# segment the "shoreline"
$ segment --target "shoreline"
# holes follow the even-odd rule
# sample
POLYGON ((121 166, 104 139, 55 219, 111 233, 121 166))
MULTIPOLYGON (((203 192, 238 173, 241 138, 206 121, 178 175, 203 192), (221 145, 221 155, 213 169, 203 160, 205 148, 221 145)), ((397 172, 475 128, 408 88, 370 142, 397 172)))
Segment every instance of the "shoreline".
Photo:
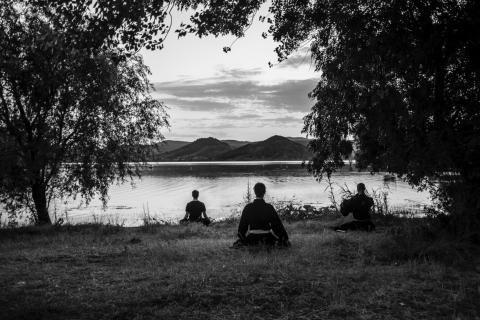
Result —
MULTIPOLYGON (((130 208, 122 208, 113 214, 106 211, 99 213, 91 213, 80 216, 70 216, 71 212, 66 215, 64 214, 51 217, 53 225, 62 226, 90 225, 94 224, 114 226, 129 228, 136 228, 146 224, 169 225, 179 225, 179 221, 185 216, 183 215, 169 218, 164 215, 151 214, 148 210, 138 214, 134 214, 138 218, 133 222, 131 221, 127 222, 127 219, 120 214, 122 209, 132 209, 130 208)), ((291 221, 323 219, 321 217, 332 216, 337 216, 337 218, 341 218, 340 214, 330 205, 321 205, 313 203, 295 202, 291 200, 277 201, 272 203, 281 218, 291 221)), ((422 218, 428 215, 430 207, 420 204, 408 206, 390 206, 387 214, 401 218, 422 218)), ((239 218, 244 204, 238 204, 235 210, 228 215, 217 217, 208 217, 214 222, 231 221, 239 218)), ((13 224, 14 228, 35 227, 31 224, 18 222, 13 224)), ((0 230, 10 228, 8 222, 4 221, 0 224, 0 230)))

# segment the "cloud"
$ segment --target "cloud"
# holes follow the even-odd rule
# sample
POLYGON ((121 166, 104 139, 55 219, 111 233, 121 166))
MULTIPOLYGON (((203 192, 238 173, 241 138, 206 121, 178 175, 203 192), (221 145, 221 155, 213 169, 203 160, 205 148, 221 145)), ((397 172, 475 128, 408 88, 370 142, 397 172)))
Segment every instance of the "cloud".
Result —
POLYGON ((247 69, 233 68, 232 69, 220 68, 218 71, 220 75, 219 78, 230 79, 234 78, 234 79, 251 77, 254 76, 258 75, 262 73, 262 69, 260 68, 247 69))
POLYGON ((286 124, 299 123, 301 126, 303 123, 303 116, 296 117, 292 116, 285 116, 283 117, 279 117, 272 120, 279 124, 286 124))
POLYGON ((198 110, 207 111, 227 111, 232 109, 236 106, 230 103, 205 99, 184 99, 174 97, 176 98, 169 98, 161 100, 168 106, 174 106, 181 109, 191 111, 200 111, 198 110))
POLYGON ((310 109, 313 103, 308 97, 308 94, 315 86, 318 81, 311 79, 305 80, 293 80, 287 81, 274 85, 264 87, 266 91, 264 98, 265 103, 274 108, 278 107, 289 111, 306 112, 310 109))
POLYGON ((295 80, 284 80, 272 76, 277 73, 270 73, 270 82, 266 82, 264 77, 256 77, 261 71, 254 69, 238 69, 228 70, 220 69, 214 77, 203 78, 194 80, 186 79, 177 81, 159 82, 154 84, 155 91, 154 96, 165 103, 170 109, 172 128, 171 132, 175 137, 182 138, 187 137, 194 140, 199 137, 212 136, 219 138, 243 139, 255 141, 264 139, 275 134, 290 136, 297 136, 303 127, 303 118, 310 110, 314 102, 308 98, 308 93, 314 89, 319 79, 310 78, 295 80))
POLYGON ((263 116, 252 112, 252 113, 231 114, 222 115, 220 116, 222 120, 226 120, 229 121, 234 120, 232 121, 241 120, 249 120, 251 121, 259 119, 263 119, 263 116))
POLYGON ((277 67, 282 68, 297 68, 303 65, 313 65, 312 57, 308 54, 298 54, 288 58, 288 59, 283 61, 278 64, 277 63, 277 67))
POLYGON ((231 110, 247 104, 259 106, 273 110, 281 109, 298 112, 307 112, 314 103, 306 96, 315 87, 317 80, 313 79, 297 80, 290 80, 270 85, 260 84, 251 80, 241 80, 219 81, 215 82, 210 79, 205 79, 197 81, 188 80, 182 81, 156 83, 154 86, 156 91, 156 95, 160 97, 164 94, 168 99, 160 99, 175 106, 189 110, 231 110))

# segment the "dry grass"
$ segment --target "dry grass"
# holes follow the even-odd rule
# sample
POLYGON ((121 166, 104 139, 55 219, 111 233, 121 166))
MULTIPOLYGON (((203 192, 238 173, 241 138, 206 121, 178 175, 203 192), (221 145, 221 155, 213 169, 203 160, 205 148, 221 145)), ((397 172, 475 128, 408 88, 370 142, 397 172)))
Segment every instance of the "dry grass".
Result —
POLYGON ((234 239, 236 223, 231 221, 221 222, 207 228, 201 225, 176 226, 158 225, 146 228, 126 228, 111 226, 91 225, 50 228, 29 228, 0 231, 0 319, 288 319, 480 319, 480 275, 478 247, 471 247, 443 260, 436 250, 440 248, 449 254, 463 245, 443 240, 416 237, 416 233, 407 233, 404 240, 399 230, 394 231, 389 223, 382 224, 376 233, 336 233, 326 228, 329 222, 309 220, 285 224, 293 244, 291 248, 273 251, 229 249, 234 239), (415 242, 418 248, 404 247, 415 242))

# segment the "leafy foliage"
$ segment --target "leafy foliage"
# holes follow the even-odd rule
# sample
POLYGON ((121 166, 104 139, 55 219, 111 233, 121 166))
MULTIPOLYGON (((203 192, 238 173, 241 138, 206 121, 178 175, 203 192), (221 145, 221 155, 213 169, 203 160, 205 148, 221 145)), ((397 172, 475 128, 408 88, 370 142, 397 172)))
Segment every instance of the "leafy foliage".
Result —
MULTIPOLYGON (((216 2, 191 0, 157 1, 138 1, 108 0, 103 1, 65 0, 17 0, 0 4, 0 46, 2 50, 0 57, 0 88, 1 100, 0 133, 2 165, 0 169, 0 199, 12 211, 26 206, 31 209, 37 222, 50 223, 47 206, 53 197, 60 195, 75 195, 79 193, 88 201, 98 192, 105 203, 109 184, 117 178, 121 180, 137 172, 126 161, 142 160, 145 150, 137 147, 142 144, 156 142, 163 138, 158 130, 169 123, 161 105, 149 96, 150 86, 146 76, 148 71, 136 53, 142 48, 153 50, 160 49, 172 26, 172 10, 184 11, 195 8, 190 18, 191 25, 182 24, 181 28, 202 36, 207 31, 199 25, 202 20, 222 25, 217 30, 243 36, 242 27, 226 27, 232 19, 246 24, 249 14, 259 6, 254 3, 229 1, 220 6, 216 2), (233 11, 233 15, 216 17, 224 8, 233 11)), ((177 29, 179 37, 187 34, 177 29)))
MULTIPOLYGON (((1 143, 0 199, 10 209, 29 206, 37 223, 50 223, 48 204, 53 197, 60 195, 76 195, 80 193, 87 201, 99 192, 103 201, 107 200, 108 186, 117 179, 122 180, 136 173, 136 168, 128 162, 142 160, 143 155, 139 145, 162 140, 160 129, 169 124, 161 103, 151 98, 150 93, 151 86, 147 78, 148 70, 138 56, 128 55, 122 50, 71 41, 83 28, 69 29, 64 26, 56 30, 56 24, 63 19, 73 21, 80 17, 70 16, 65 12, 60 15, 49 7, 40 12, 35 6, 24 3, 8 4, 0 6, 0 21, 2 25, 0 32, 0 136, 1 143)), ((78 41, 88 41, 86 37, 77 37, 78 41)), ((81 3, 73 1, 72 5, 81 3)), ((79 13, 73 10, 72 15, 79 13)))
MULTIPOLYGON (((412 184, 421 188, 429 188, 447 210, 463 216, 480 216, 480 202, 476 196, 480 191, 480 62, 480 2, 473 0, 382 1, 372 0, 294 0, 290 1, 274 0, 270 7, 270 34, 279 44, 276 50, 280 61, 285 59, 298 48, 309 45, 317 71, 321 72, 321 78, 317 86, 309 95, 317 101, 305 119, 304 131, 316 139, 310 145, 315 154, 308 166, 316 176, 328 175, 343 164, 342 155, 345 151, 345 142, 353 139, 358 167, 373 171, 386 170, 404 177, 412 184)), ((208 29, 214 34, 219 34, 218 28, 232 31, 235 27, 222 25, 204 26, 213 23, 207 19, 197 30, 208 29)), ((243 20, 231 20, 230 24, 249 25, 243 20)), ((243 1, 236 1, 237 5, 242 5, 243 1)))
POLYGON ((471 214, 479 214, 480 204, 477 199, 459 199, 461 195, 480 191, 480 168, 477 160, 480 155, 480 92, 478 88, 480 79, 480 38, 474 32, 480 25, 480 5, 474 1, 422 1, 400 2, 362 1, 326 1, 306 2, 298 1, 295 6, 281 5, 274 8, 275 24, 272 28, 274 37, 281 41, 280 52, 286 55, 299 46, 302 41, 311 40, 311 51, 317 67, 322 73, 322 79, 311 94, 316 100, 311 113, 305 117, 305 131, 318 139, 311 145, 317 154, 311 165, 316 174, 329 169, 332 161, 336 165, 343 141, 352 136, 358 148, 357 163, 360 168, 370 167, 371 171, 387 170, 405 177, 414 185, 431 188, 450 212, 461 213, 450 205, 453 199, 471 214), (294 12, 303 13, 301 20, 294 12))

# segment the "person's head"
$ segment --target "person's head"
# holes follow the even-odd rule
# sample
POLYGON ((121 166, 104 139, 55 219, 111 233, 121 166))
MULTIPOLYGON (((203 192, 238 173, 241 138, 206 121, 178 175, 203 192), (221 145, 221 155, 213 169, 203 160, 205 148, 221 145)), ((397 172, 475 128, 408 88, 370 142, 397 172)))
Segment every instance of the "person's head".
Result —
POLYGON ((262 183, 256 183, 254 186, 254 192, 257 198, 263 198, 266 192, 266 188, 264 184, 262 183))
POLYGON ((361 183, 357 184, 357 192, 360 194, 364 194, 366 189, 366 188, 364 183, 361 183))
POLYGON ((192 191, 192 196, 194 199, 198 199, 199 195, 199 191, 195 190, 192 191))

